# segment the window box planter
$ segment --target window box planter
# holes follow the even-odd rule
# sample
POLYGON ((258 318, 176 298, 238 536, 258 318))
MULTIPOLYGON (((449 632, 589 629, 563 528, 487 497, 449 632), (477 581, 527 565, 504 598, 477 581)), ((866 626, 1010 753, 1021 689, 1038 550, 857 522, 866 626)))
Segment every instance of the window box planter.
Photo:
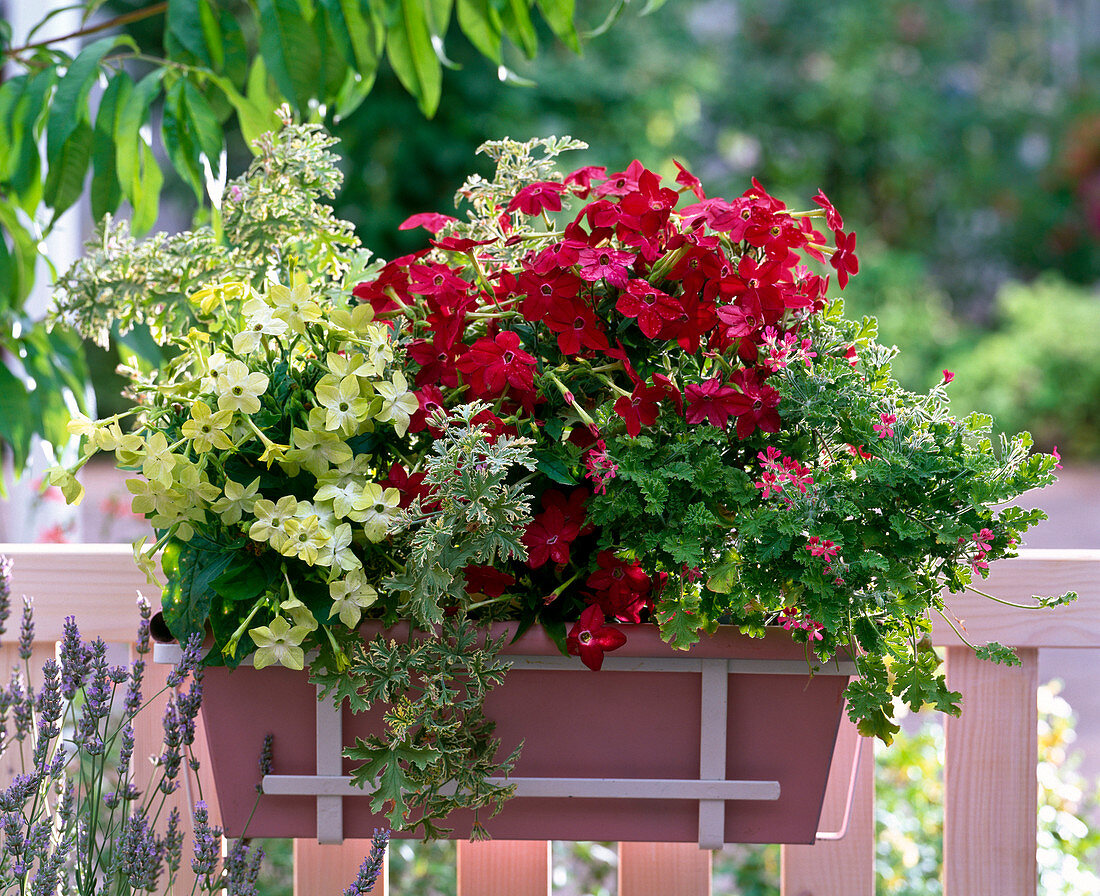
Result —
MULTIPOLYGON (((591 672, 575 657, 563 657, 541 629, 531 629, 504 651, 515 663, 504 683, 489 694, 485 706, 505 753, 524 742, 512 779, 518 792, 493 819, 481 818, 492 837, 502 839, 580 839, 693 842, 712 849, 731 842, 814 843, 851 663, 834 663, 811 674, 804 650, 779 629, 753 640, 726 626, 685 653, 663 643, 653 625, 623 626, 630 633, 626 646, 607 657, 601 672, 591 672)), ((365 792, 352 786, 341 758, 341 745, 381 724, 381 711, 358 715, 320 703, 305 674, 275 666, 263 669, 208 667, 202 709, 222 824, 229 836, 240 836, 255 802, 259 773, 257 760, 265 735, 274 734, 274 766, 247 830, 250 836, 316 838, 323 842, 367 836, 387 820, 371 812, 365 792)), ((472 814, 457 813, 448 818, 456 837, 469 837, 472 814)), ((400 638, 408 633, 392 629, 387 635, 400 638)), ((515 626, 493 626, 496 635, 515 626)))

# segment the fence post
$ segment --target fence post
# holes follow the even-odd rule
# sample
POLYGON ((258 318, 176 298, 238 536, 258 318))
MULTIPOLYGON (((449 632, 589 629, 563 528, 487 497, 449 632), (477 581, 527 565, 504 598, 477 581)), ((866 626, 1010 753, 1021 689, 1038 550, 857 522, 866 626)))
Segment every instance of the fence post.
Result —
MULTIPOLYGON (((781 854, 781 891, 784 896, 875 896, 874 753, 873 742, 864 744, 857 773, 853 802, 846 835, 840 840, 820 840, 813 845, 784 845, 781 854)), ((822 826, 835 831, 841 827, 847 799, 853 760, 860 740, 854 725, 846 717, 842 721, 834 753, 821 821, 822 826)))
MULTIPOLYGON (((294 896, 339 896, 355 879, 365 857, 370 853, 372 839, 349 839, 340 844, 318 844, 315 840, 295 839, 293 851, 294 869, 294 896)), ((386 896, 388 889, 388 866, 389 860, 387 851, 384 867, 371 896, 386 896)))
POLYGON ((1037 833, 1037 786, 1036 767, 1038 748, 1036 691, 1038 683, 1038 649, 1032 648, 1017 650, 1023 665, 1008 668, 978 659, 968 647, 947 648, 947 686, 964 694, 962 716, 946 720, 944 857, 944 896, 1035 896, 1037 889, 1036 837, 1037 833))
POLYGON ((697 843, 672 843, 620 842, 619 847, 619 896, 711 896, 712 854, 710 850, 700 849, 697 843))
POLYGON ((457 843, 457 896, 549 896, 551 888, 551 841, 516 841, 494 840, 473 842, 460 839, 457 843))

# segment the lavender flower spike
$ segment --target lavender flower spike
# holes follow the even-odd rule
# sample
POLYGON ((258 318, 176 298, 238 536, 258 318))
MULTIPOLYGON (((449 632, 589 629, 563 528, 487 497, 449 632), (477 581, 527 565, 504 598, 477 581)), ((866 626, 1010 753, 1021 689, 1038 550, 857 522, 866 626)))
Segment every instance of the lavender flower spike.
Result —
POLYGON ((34 638, 33 598, 25 595, 23 599, 23 610, 18 648, 18 656, 25 661, 30 659, 32 654, 34 638))
POLYGON ((12 561, 6 556, 0 554, 0 635, 4 634, 6 622, 10 613, 11 575, 12 561))
POLYGON ((385 855, 390 835, 390 831, 376 829, 373 834, 371 850, 362 863, 355 881, 344 892, 343 896, 362 896, 372 891, 383 868, 385 855))

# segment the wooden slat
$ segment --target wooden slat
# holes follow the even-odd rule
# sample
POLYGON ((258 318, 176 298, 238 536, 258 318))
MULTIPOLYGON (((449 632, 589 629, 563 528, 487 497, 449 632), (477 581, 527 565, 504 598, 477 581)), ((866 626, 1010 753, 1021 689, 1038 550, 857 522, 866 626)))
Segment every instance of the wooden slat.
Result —
MULTIPOLYGON (((863 747, 856 778, 852 808, 845 837, 839 840, 820 840, 813 845, 784 845, 781 854, 781 882, 783 896, 875 896, 874 750, 872 743, 866 742, 863 747)), ((821 829, 832 832, 842 829, 853 760, 860 739, 853 724, 846 717, 842 722, 829 777, 821 821, 821 829)))
POLYGON ((1018 667, 999 666, 976 659, 967 648, 949 648, 947 656, 948 687, 963 692, 962 717, 946 720, 944 856, 944 896, 1036 896, 1037 718, 1038 650, 1019 650, 1022 665, 1018 667))
POLYGON ((457 896, 549 896, 551 889, 551 845, 549 841, 514 841, 496 840, 472 842, 460 840, 457 844, 457 896))
MULTIPOLYGON (((975 644, 996 641, 1016 647, 1094 647, 1100 644, 1100 550, 1023 550, 1020 556, 993 564, 989 578, 975 583, 980 590, 1003 600, 1029 604, 1033 595, 1057 595, 1073 590, 1080 595, 1076 602, 1051 610, 1016 609, 974 594, 943 595, 952 615, 962 621, 966 637, 975 644)), ((965 646, 958 636, 937 614, 934 618, 933 642, 938 646, 965 646)))
POLYGON ((711 896, 712 852, 700 849, 696 843, 666 843, 623 842, 619 845, 618 896, 711 896))
MULTIPOLYGON (((340 844, 320 845, 315 840, 295 839, 294 844, 294 896, 340 896, 354 881, 362 863, 370 851, 372 841, 368 839, 349 839, 340 844)), ((372 892, 372 896, 387 896, 388 851, 384 869, 372 892)))
POLYGON ((130 545, 0 544, 0 554, 12 559, 12 595, 18 602, 24 593, 35 597, 36 640, 55 641, 60 639, 65 616, 75 616, 85 637, 101 637, 107 642, 130 643, 135 636, 137 615, 134 609, 138 592, 145 594, 156 609, 159 604, 160 587, 149 584, 135 566, 130 545))

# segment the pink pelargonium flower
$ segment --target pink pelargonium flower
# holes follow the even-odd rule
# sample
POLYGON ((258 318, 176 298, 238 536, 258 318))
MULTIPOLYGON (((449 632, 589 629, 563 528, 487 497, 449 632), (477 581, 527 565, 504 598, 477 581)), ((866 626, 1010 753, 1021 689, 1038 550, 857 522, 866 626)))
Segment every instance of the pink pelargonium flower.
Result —
POLYGON ((880 439, 884 439, 888 437, 893 437, 894 433, 893 424, 897 422, 897 417, 893 414, 881 413, 881 423, 873 424, 873 429, 878 435, 880 439))
POLYGON ((604 614, 598 605, 593 604, 584 610, 567 635, 566 643, 568 654, 579 656, 584 664, 594 671, 600 671, 605 652, 614 650, 626 643, 626 635, 620 630, 605 624, 604 614))

